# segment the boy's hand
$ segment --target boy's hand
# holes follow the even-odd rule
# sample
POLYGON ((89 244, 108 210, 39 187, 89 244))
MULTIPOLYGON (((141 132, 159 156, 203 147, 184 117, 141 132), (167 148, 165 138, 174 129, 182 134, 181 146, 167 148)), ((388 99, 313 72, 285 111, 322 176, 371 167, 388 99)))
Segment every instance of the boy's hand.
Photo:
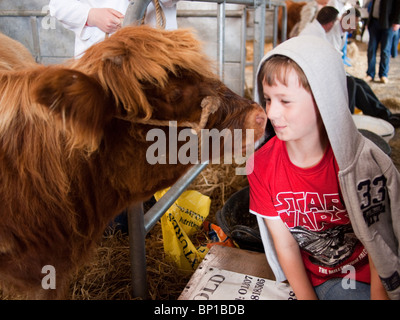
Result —
POLYGON ((387 300, 389 299, 380 279, 371 257, 369 255, 369 261, 371 276, 371 300, 387 300))
POLYGON ((118 30, 121 26, 121 21, 124 17, 124 15, 116 10, 109 8, 92 8, 89 12, 87 20, 87 26, 93 26, 97 27, 101 30, 106 33, 113 33, 118 30))
POLYGON ((310 281, 307 275, 305 267, 301 256, 300 249, 297 242, 281 219, 264 219, 266 225, 272 237, 279 262, 285 275, 295 294, 298 300, 317 300, 318 298, 310 281))

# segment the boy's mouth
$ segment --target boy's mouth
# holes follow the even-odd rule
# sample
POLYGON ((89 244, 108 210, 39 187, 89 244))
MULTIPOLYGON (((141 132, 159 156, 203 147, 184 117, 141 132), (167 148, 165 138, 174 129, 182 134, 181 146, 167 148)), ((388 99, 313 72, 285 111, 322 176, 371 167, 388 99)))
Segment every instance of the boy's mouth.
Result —
POLYGON ((272 124, 275 131, 280 131, 286 128, 286 126, 284 125, 280 125, 272 124))

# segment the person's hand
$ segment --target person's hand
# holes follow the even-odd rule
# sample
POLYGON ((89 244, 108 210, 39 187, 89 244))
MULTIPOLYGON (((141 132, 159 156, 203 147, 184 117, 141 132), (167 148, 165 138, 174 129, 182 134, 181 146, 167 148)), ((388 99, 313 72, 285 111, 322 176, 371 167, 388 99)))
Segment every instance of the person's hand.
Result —
POLYGON ((110 34, 116 32, 120 28, 122 24, 121 19, 123 19, 124 15, 116 10, 109 8, 91 8, 89 12, 87 20, 87 26, 93 26, 97 27, 104 32, 110 34))

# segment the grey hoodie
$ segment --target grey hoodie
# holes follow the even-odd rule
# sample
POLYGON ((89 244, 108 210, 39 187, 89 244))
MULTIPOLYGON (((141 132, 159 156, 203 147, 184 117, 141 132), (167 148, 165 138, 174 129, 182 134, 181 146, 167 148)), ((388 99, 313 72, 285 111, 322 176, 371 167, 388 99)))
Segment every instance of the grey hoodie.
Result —
MULTIPOLYGON (((314 97, 322 118, 336 159, 339 166, 339 181, 346 207, 355 233, 365 247, 373 262, 388 294, 391 299, 400 299, 400 175, 389 157, 372 142, 361 135, 355 125, 348 107, 348 97, 345 72, 341 58, 337 51, 326 41, 314 36, 302 36, 287 40, 271 51, 262 59, 258 71, 266 60, 273 55, 284 55, 295 61, 303 70, 309 82, 314 97)), ((274 253, 268 232, 262 219, 258 217, 259 224, 268 260, 279 282, 285 278, 274 253)), ((262 83, 255 83, 255 100, 260 103, 258 88, 262 87, 262 83)))

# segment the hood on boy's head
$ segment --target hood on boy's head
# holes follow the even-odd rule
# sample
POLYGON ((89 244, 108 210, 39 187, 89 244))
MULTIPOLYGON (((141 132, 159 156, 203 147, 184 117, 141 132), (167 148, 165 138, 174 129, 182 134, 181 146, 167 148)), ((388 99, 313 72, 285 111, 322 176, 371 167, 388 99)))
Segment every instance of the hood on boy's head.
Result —
MULTIPOLYGON (((264 62, 274 55, 281 55, 286 56, 296 62, 303 71, 306 76, 326 129, 331 144, 340 168, 345 168, 352 161, 356 143, 360 136, 352 118, 348 105, 348 95, 346 77, 343 63, 340 55, 333 47, 330 43, 323 39, 313 36, 302 36, 292 38, 284 42, 266 54, 259 65, 257 73, 257 76, 264 62)), ((257 88, 262 88, 262 83, 258 80, 254 88, 255 92, 255 99, 259 104, 261 101, 257 88)))

